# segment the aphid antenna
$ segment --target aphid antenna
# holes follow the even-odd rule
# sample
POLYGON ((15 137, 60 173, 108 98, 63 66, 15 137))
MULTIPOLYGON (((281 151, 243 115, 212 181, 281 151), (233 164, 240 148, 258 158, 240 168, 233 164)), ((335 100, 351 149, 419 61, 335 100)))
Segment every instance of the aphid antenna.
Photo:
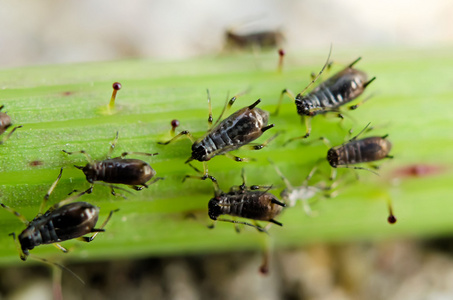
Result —
POLYGON ((378 176, 379 176, 381 175, 377 172, 369 168, 354 166, 344 165, 346 166, 338 166, 335 168, 346 168, 360 170, 366 170, 378 176))
POLYGON ((353 141, 355 140, 363 133, 367 130, 371 123, 370 121, 358 134, 348 141, 353 141))
POLYGON ((87 194, 91 193, 92 189, 92 187, 90 187, 90 188, 84 191, 77 194, 71 196, 53 205, 49 210, 50 211, 54 210, 60 207, 72 202, 85 194, 87 194))
POLYGON ((31 254, 28 256, 33 259, 38 260, 49 265, 58 267, 58 268, 69 273, 73 276, 81 283, 84 285, 86 284, 79 276, 68 268, 58 263, 50 261, 44 258, 42 258, 31 254))
POLYGON ((298 94, 302 95, 317 81, 322 74, 326 68, 328 66, 332 50, 332 45, 331 43, 329 53, 326 61, 324 65, 320 71, 312 81, 305 87, 303 91, 298 94))

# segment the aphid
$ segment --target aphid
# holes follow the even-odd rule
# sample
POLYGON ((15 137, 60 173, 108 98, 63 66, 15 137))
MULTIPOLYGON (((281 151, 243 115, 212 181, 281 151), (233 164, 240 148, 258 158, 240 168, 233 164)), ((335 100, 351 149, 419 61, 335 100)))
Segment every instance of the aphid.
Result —
MULTIPOLYGON (((8 128, 12 126, 12 122, 10 116, 7 114, 1 111, 4 107, 4 105, 1 105, 0 108, 0 135, 4 133, 8 128)), ((14 132, 17 129, 22 127, 22 125, 18 126, 17 126, 12 129, 7 136, 0 140, 0 144, 2 144, 7 141, 14 132)))
MULTIPOLYGON (((290 91, 286 89, 282 91, 276 112, 277 114, 284 94, 288 94, 295 102, 298 114, 304 118, 306 127, 306 134, 299 138, 307 138, 310 134, 311 130, 310 119, 319 114, 325 114, 331 112, 339 113, 339 117, 343 117, 340 113, 340 107, 352 101, 361 95, 367 86, 377 78, 374 77, 369 80, 365 72, 352 68, 362 58, 360 57, 345 68, 317 86, 314 90, 307 94, 305 92, 319 77, 329 63, 330 53, 329 58, 319 73, 305 89, 295 97, 290 91)), ((352 110, 364 103, 366 99, 348 108, 352 110)))
MULTIPOLYGON (((346 167, 346 168, 363 169, 362 167, 350 166, 351 165, 362 163, 367 163, 380 160, 386 158, 394 158, 389 155, 392 145, 387 139, 388 135, 385 135, 381 137, 375 136, 362 139, 356 139, 369 127, 370 122, 361 132, 351 139, 348 142, 338 146, 332 147, 328 150, 327 157, 328 162, 333 168, 346 167)), ((328 143, 326 139, 322 138, 326 142, 328 143)))
POLYGON ((115 107, 115 102, 117 93, 122 87, 121 83, 117 82, 114 82, 112 86, 113 88, 113 90, 110 102, 108 107, 110 111, 114 109, 115 107))
POLYGON ((278 30, 259 31, 255 32, 240 34, 236 32, 232 29, 228 29, 225 34, 226 44, 227 48, 238 48, 236 49, 257 48, 259 49, 264 48, 271 48, 276 47, 281 44, 284 39, 282 32, 278 30))
POLYGON ((71 202, 83 195, 90 192, 90 190, 85 191, 69 197, 56 204, 43 213, 47 200, 61 178, 63 169, 61 169, 58 177, 45 195, 38 214, 32 221, 28 221, 25 217, 13 209, 0 202, 0 204, 3 208, 12 213, 24 223, 27 227, 18 235, 17 240, 14 233, 11 234, 15 240, 21 260, 25 261, 29 255, 29 251, 42 244, 52 244, 64 252, 68 251, 58 243, 72 239, 78 239, 85 242, 91 242, 99 232, 105 232, 104 227, 110 219, 114 211, 111 211, 109 215, 99 228, 95 228, 99 214, 99 208, 86 202, 71 202), (95 233, 89 237, 85 236, 90 233, 95 233))
POLYGON ((148 156, 158 155, 158 153, 150 154, 151 153, 133 152, 123 152, 120 157, 110 158, 118 140, 118 131, 116 136, 109 149, 107 159, 99 161, 92 159, 90 155, 83 150, 74 152, 62 150, 64 153, 71 154, 79 153, 84 154, 88 162, 85 166, 75 166, 76 168, 81 169, 84 173, 88 182, 91 183, 91 190, 93 187, 95 182, 102 181, 106 183, 110 186, 112 195, 116 195, 112 184, 125 184, 136 190, 141 190, 163 178, 158 177, 149 183, 147 182, 156 175, 155 170, 147 163, 141 160, 135 159, 123 159, 128 155, 132 154, 148 156))
MULTIPOLYGON (((210 128, 204 136, 195 140, 188 130, 184 130, 167 142, 158 142, 159 144, 166 145, 178 139, 182 136, 188 137, 192 142, 192 153, 191 157, 187 159, 186 163, 195 160, 205 162, 218 155, 224 155, 238 161, 244 161, 245 159, 229 154, 228 152, 235 150, 253 141, 261 136, 266 131, 274 126, 274 124, 267 125, 268 123, 269 113, 256 107, 262 101, 259 99, 249 106, 241 109, 237 111, 225 119, 220 121, 226 109, 231 107, 236 100, 236 96, 230 99, 225 105, 217 121, 212 125, 213 121, 210 96, 208 90, 208 98, 209 112, 208 123, 210 128)), ((250 145, 252 150, 257 150, 261 149, 268 144, 273 137, 262 144, 250 145)), ((204 162, 204 174, 208 174, 208 168, 204 162)))
MULTIPOLYGON (((314 197, 324 192, 326 193, 331 190, 332 190, 333 186, 326 186, 326 184, 320 183, 316 185, 307 185, 317 170, 317 166, 314 167, 309 173, 303 182, 301 186, 294 187, 275 164, 269 160, 273 164, 276 171, 287 187, 281 192, 280 196, 289 207, 294 207, 299 200, 302 202, 305 213, 309 216, 313 216, 314 214, 310 207, 309 200, 314 197)), ((324 196, 333 197, 335 196, 332 193, 328 194, 324 196)))
POLYGON ((243 183, 239 186, 233 186, 228 193, 224 193, 219 187, 215 178, 210 177, 214 185, 215 191, 215 196, 208 202, 208 214, 211 219, 215 221, 221 221, 230 222, 236 224, 242 224, 254 227, 262 232, 266 232, 265 228, 258 225, 256 221, 267 221, 281 226, 283 224, 273 219, 278 216, 286 205, 280 201, 272 194, 267 192, 268 187, 254 185, 249 187, 246 186, 244 173, 242 170, 242 177, 243 183), (247 218, 253 220, 254 225, 244 222, 222 218, 218 218, 222 215, 229 215, 235 217, 247 218), (266 191, 257 191, 265 187, 266 191))

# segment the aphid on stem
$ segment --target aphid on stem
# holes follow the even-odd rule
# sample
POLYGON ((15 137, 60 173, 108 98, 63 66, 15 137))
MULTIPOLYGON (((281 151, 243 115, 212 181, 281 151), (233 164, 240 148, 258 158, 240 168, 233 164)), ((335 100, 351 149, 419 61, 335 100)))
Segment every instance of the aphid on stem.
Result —
POLYGON ((249 144, 253 141, 258 138, 266 131, 274 126, 274 124, 268 125, 268 121, 269 113, 256 107, 262 101, 259 99, 249 106, 239 110, 223 120, 221 119, 225 111, 232 106, 238 96, 232 97, 225 105, 217 121, 213 124, 212 112, 210 95, 208 90, 208 101, 209 111, 208 122, 209 128, 206 134, 196 141, 189 131, 185 130, 166 142, 158 142, 158 144, 167 145, 184 136, 190 139, 192 143, 192 155, 185 161, 187 163, 193 160, 197 160, 203 162, 204 174, 208 175, 208 169, 205 162, 218 155, 224 155, 237 161, 246 161, 247 159, 241 158, 230 154, 229 152, 237 149, 247 144, 253 150, 259 150, 266 146, 275 136, 260 144, 249 144))
POLYGON ((114 211, 111 211, 109 215, 99 228, 95 228, 99 214, 99 208, 86 202, 72 202, 85 194, 90 192, 90 189, 67 198, 54 205, 44 212, 47 201, 61 178, 63 169, 61 168, 59 175, 44 197, 37 215, 32 221, 28 221, 25 217, 15 210, 2 203, 0 205, 6 210, 13 214, 26 225, 26 228, 21 232, 17 238, 14 233, 10 234, 14 238, 21 260, 25 261, 29 255, 29 251, 42 244, 52 244, 63 252, 69 252, 58 243, 68 240, 75 239, 86 242, 92 242, 99 232, 104 232, 104 227, 110 219, 114 211), (84 236, 90 233, 94 234, 89 237, 84 236))
MULTIPOLYGON (((345 68, 320 84, 308 94, 305 94, 309 87, 316 82, 329 64, 331 50, 326 62, 320 72, 313 79, 307 87, 296 96, 288 89, 284 89, 281 94, 277 108, 275 112, 277 114, 284 95, 289 95, 295 102, 297 109, 297 113, 304 119, 306 127, 306 132, 304 136, 294 138, 289 141, 301 138, 307 138, 311 132, 311 118, 319 114, 333 113, 337 113, 339 117, 343 118, 340 108, 360 96, 369 84, 377 78, 374 77, 369 80, 365 72, 355 69, 354 65, 362 58, 360 57, 350 64, 345 68)), ((369 99, 367 98, 360 102, 350 106, 348 108, 352 111, 369 99)))
MULTIPOLYGON (((222 191, 214 177, 210 176, 214 186, 215 194, 208 204, 208 213, 210 218, 215 221, 221 221, 250 226, 255 228, 261 232, 267 232, 265 228, 261 227, 256 221, 265 221, 282 226, 282 224, 275 219, 286 205, 280 201, 272 194, 267 192, 271 187, 254 185, 250 186, 246 186, 244 172, 242 169, 242 185, 231 187, 228 193, 222 191), (246 222, 237 221, 233 217, 239 217, 253 220, 253 224, 246 222), (221 215, 231 215, 233 219, 220 218, 221 215), (260 192, 259 189, 266 189, 260 192)), ((236 225, 236 230, 239 230, 236 225)), ((214 223, 211 227, 213 229, 214 223)))
POLYGON ((356 139, 369 127, 370 123, 368 123, 364 129, 347 142, 341 145, 333 147, 331 146, 329 141, 324 137, 319 138, 330 148, 327 154, 327 160, 334 169, 332 169, 332 174, 331 179, 335 178, 336 173, 335 168, 343 168, 362 169, 370 171, 373 173, 378 175, 377 173, 369 169, 352 165, 363 163, 368 163, 380 160, 386 158, 393 158, 393 156, 389 155, 392 145, 387 139, 388 135, 369 137, 361 139, 356 139))
POLYGON ((118 131, 114 140, 111 144, 106 160, 93 160, 90 155, 83 150, 72 152, 61 150, 67 154, 75 154, 80 153, 84 155, 89 162, 84 166, 79 166, 75 165, 76 168, 81 169, 84 173, 88 182, 91 184, 91 190, 93 187, 95 182, 100 181, 107 183, 110 188, 113 195, 116 195, 114 188, 119 188, 111 184, 125 184, 136 190, 141 190, 145 188, 159 180, 164 179, 161 177, 157 177, 152 181, 148 183, 156 174, 155 170, 147 163, 141 160, 135 159, 124 159, 128 155, 134 155, 153 156, 158 155, 158 153, 128 152, 123 152, 120 157, 110 158, 118 140, 118 131))

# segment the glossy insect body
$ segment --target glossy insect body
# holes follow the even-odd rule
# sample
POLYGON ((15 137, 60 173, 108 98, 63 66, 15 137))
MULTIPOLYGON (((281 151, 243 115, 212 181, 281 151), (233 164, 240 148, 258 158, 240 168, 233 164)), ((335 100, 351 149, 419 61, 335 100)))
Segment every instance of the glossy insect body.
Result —
POLYGON ((163 178, 157 177, 153 181, 149 182, 156 174, 155 170, 147 163, 141 160, 135 159, 125 159, 126 155, 133 154, 151 156, 157 155, 159 153, 149 154, 151 153, 133 152, 123 152, 120 157, 110 158, 114 148, 118 140, 118 131, 115 138, 112 143, 108 154, 107 159, 98 161, 92 159, 90 155, 83 150, 74 152, 70 152, 62 150, 64 153, 71 154, 79 153, 84 154, 88 162, 85 166, 75 166, 76 168, 81 169, 84 173, 88 182, 89 182, 93 188, 94 182, 102 181, 109 184, 112 194, 115 195, 114 187, 110 184, 125 184, 136 190, 140 190, 147 187, 151 184, 163 178))
MULTIPOLYGON (((230 99, 225 105, 220 116, 213 126, 212 112, 209 91, 208 92, 208 99, 209 111, 208 124, 210 128, 204 136, 195 140, 189 131, 185 130, 166 142, 157 142, 162 145, 166 145, 184 136, 188 138, 192 141, 192 155, 186 160, 186 164, 194 159, 203 162, 204 170, 204 174, 207 175, 208 171, 206 162, 218 155, 224 155, 237 161, 243 161, 247 159, 244 159, 228 153, 250 143, 258 138, 266 131, 274 126, 274 124, 268 125, 269 113, 256 107, 262 101, 259 99, 249 106, 239 110, 223 120, 221 119, 226 109, 232 106, 236 99, 236 96, 230 99)), ((254 150, 259 150, 266 146, 275 136, 260 144, 252 144, 248 146, 254 150)))
POLYGON ((96 161, 92 163, 88 163, 85 167, 76 167, 82 170, 86 176, 87 182, 93 183, 96 181, 102 181, 107 183, 133 185, 133 186, 140 185, 146 187, 148 182, 156 173, 154 169, 146 162, 136 159, 123 159, 120 157, 109 159, 101 161, 96 161))
POLYGON ((392 146, 390 142, 386 139, 387 135, 382 137, 370 137, 358 140, 354 139, 342 145, 334 147, 328 150, 327 159, 330 165, 335 168, 354 164, 371 162, 391 157, 389 154, 392 146))
POLYGON ((246 218, 256 220, 267 221, 272 222, 281 226, 282 224, 274 220, 273 219, 280 214, 284 205, 273 195, 269 193, 260 191, 235 191, 227 193, 223 193, 211 199, 208 204, 209 216, 212 220, 217 220, 220 215, 228 215, 246 218))
POLYGON ((73 202, 74 200, 91 191, 90 189, 72 196, 59 202, 43 213, 47 200, 61 178, 63 169, 61 169, 58 177, 44 197, 37 216, 30 222, 23 216, 13 209, 1 203, 0 204, 3 208, 12 213, 24 223, 26 227, 19 235, 17 241, 14 233, 11 234, 15 241, 20 254, 20 258, 25 261, 33 248, 43 244, 53 244, 61 250, 67 253, 67 250, 57 243, 72 239, 79 239, 85 242, 91 242, 96 236, 98 232, 103 232, 105 226, 111 217, 114 211, 111 211, 109 215, 100 228, 95 228, 99 214, 99 208, 86 202, 73 202), (83 236, 90 233, 95 233, 90 237, 83 236))
POLYGON ((305 95, 299 94, 295 97, 295 102, 298 114, 305 116, 313 116, 331 111, 337 111, 339 107, 355 99, 363 93, 365 89, 375 78, 374 78, 367 82, 367 74, 362 71, 352 68, 352 66, 357 60, 346 68, 323 82, 311 92, 305 95))
POLYGON ((89 233, 103 231, 99 229, 94 228, 97 222, 99 213, 99 208, 86 202, 75 202, 60 207, 54 210, 49 210, 42 215, 39 215, 30 222, 25 230, 18 236, 18 240, 21 246, 22 251, 26 258, 29 254, 29 250, 42 244, 49 244, 56 243, 72 239, 81 237, 89 233))
POLYGON ((261 101, 259 100, 253 104, 234 113, 222 121, 220 123, 192 145, 192 157, 188 160, 209 161, 213 156, 224 154, 230 151, 235 150, 247 144, 260 137, 264 131, 272 127, 267 125, 269 116, 268 112, 255 107, 261 101))
POLYGON ((215 177, 208 176, 213 182, 215 190, 215 196, 208 202, 208 214, 211 219, 215 221, 222 221, 251 226, 256 228, 260 231, 265 232, 266 230, 257 224, 253 225, 249 223, 229 219, 219 218, 222 215, 229 215, 233 217, 238 217, 245 218, 257 221, 267 221, 282 226, 282 224, 273 219, 281 213, 282 209, 286 205, 278 200, 275 196, 267 192, 270 188, 256 185, 248 187, 245 184, 245 178, 243 170, 242 175, 243 183, 239 186, 233 186, 228 193, 224 193, 219 187, 215 177), (267 188, 266 191, 257 191, 262 188, 267 188))

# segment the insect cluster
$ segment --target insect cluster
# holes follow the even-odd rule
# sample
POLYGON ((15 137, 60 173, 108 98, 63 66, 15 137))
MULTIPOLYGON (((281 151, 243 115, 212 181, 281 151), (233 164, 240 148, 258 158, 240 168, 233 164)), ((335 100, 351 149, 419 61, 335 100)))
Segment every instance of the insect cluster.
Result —
MULTIPOLYGON (((276 138, 278 134, 270 135, 261 143, 253 142, 275 126, 269 123, 270 113, 258 107, 261 98, 222 119, 223 115, 232 107, 239 95, 233 97, 225 103, 220 117, 214 122, 212 115, 211 98, 208 90, 208 131, 196 140, 188 130, 183 130, 176 134, 176 128, 180 126, 180 120, 171 120, 171 140, 157 142, 161 145, 168 145, 184 137, 189 138, 192 143, 191 154, 185 162, 197 171, 198 175, 186 175, 182 178, 210 179, 214 186, 214 195, 207 203, 208 215, 214 222, 219 221, 233 223, 238 232, 241 225, 254 227, 260 232, 267 232, 272 224, 284 226, 277 218, 285 208, 296 206, 297 201, 301 201, 307 215, 314 215, 309 204, 310 199, 319 195, 333 196, 335 172, 333 171, 331 177, 315 184, 308 184, 318 169, 318 164, 314 166, 301 186, 294 187, 274 162, 268 161, 286 185, 286 189, 280 194, 280 199, 271 193, 272 186, 246 185, 245 173, 243 168, 241 185, 231 187, 228 192, 222 191, 215 177, 209 172, 208 162, 216 156, 223 155, 237 162, 250 161, 250 159, 238 157, 229 152, 242 148, 261 150, 276 138), (192 161, 203 162, 203 172, 192 165, 192 161), (267 222, 266 227, 257 222, 267 222)), ((85 150, 73 149, 60 149, 68 155, 82 154, 88 163, 84 166, 74 165, 83 172, 90 186, 82 192, 74 191, 65 199, 45 210, 47 201, 62 176, 63 167, 56 180, 50 187, 43 200, 37 216, 31 222, 15 210, 0 202, 2 207, 20 219, 27 226, 17 237, 12 233, 22 260, 26 260, 31 249, 42 244, 53 244, 62 251, 68 251, 58 243, 72 239, 90 242, 102 231, 115 211, 111 211, 101 226, 96 227, 100 208, 89 203, 77 201, 82 197, 93 192, 95 183, 108 186, 112 194, 127 198, 114 190, 129 191, 119 185, 125 185, 137 191, 147 188, 152 184, 165 178, 156 177, 156 172, 147 162, 133 158, 126 158, 132 155, 152 157, 159 153, 124 152, 118 157, 111 157, 118 141, 118 131, 104 160, 94 160, 85 150)), ((283 96, 288 93, 294 101, 297 113, 305 119, 306 129, 305 135, 291 139, 308 138, 311 132, 310 119, 318 115, 332 113, 342 116, 342 108, 360 96, 375 77, 368 79, 366 73, 353 68, 360 58, 318 85, 311 92, 306 93, 309 87, 314 84, 329 65, 330 53, 329 58, 320 72, 304 90, 296 96, 287 89, 283 90, 276 111, 278 112, 283 96)), ((330 146, 326 158, 333 170, 339 168, 367 169, 356 164, 370 163, 390 157, 391 144, 386 136, 359 137, 368 130, 368 126, 356 136, 340 145, 330 146)), ((11 125, 11 119, 6 113, 0 112, 0 134, 4 133, 11 125)), ((115 112, 115 97, 122 84, 115 82, 113 86, 114 91, 107 110, 115 112)), ((0 143, 6 141, 16 129, 22 126, 16 126, 0 143)), ((366 100, 348 107, 354 110, 366 100)), ((396 222, 396 218, 391 214, 390 223, 396 222)), ((326 138, 322 138, 325 143, 330 144, 326 138)))

